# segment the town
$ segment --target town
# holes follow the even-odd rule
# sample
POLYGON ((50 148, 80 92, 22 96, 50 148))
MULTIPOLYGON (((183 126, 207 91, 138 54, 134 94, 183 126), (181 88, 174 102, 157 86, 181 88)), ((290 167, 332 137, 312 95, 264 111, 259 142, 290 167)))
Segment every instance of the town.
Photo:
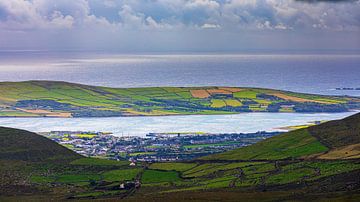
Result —
POLYGON ((188 160, 215 153, 218 153, 252 144, 280 133, 281 132, 269 132, 261 131, 254 133, 211 134, 198 132, 188 133, 148 133, 146 137, 130 136, 125 136, 119 137, 115 136, 110 133, 98 132, 70 131, 53 131, 49 132, 44 132, 40 134, 55 141, 64 146, 84 156, 121 160, 154 162, 173 161, 188 160))

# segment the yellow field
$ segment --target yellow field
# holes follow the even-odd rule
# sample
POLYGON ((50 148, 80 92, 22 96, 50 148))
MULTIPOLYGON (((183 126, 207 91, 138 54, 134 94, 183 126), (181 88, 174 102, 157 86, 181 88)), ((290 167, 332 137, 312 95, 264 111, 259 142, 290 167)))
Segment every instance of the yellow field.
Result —
POLYGON ((339 148, 330 150, 330 151, 322 155, 318 156, 319 159, 346 159, 359 158, 360 156, 360 143, 356 144, 350 145, 343 147, 339 148))
POLYGON ((163 115, 176 115, 179 113, 174 112, 170 112, 158 110, 153 110, 150 112, 143 112, 137 111, 133 109, 126 109, 126 113, 123 114, 131 116, 132 115, 152 115, 156 116, 163 115))
POLYGON ((95 137, 97 135, 93 134, 75 134, 77 135, 73 135, 79 138, 90 138, 90 139, 95 137))
POLYGON ((27 109, 17 108, 17 110, 24 112, 33 114, 42 115, 48 117, 57 117, 68 118, 72 117, 72 114, 68 112, 55 112, 46 110, 38 109, 33 110, 27 109))
POLYGON ((244 89, 239 88, 229 87, 219 87, 219 89, 220 89, 232 92, 238 92, 244 89))
POLYGON ((226 105, 234 107, 242 106, 242 103, 240 101, 233 99, 229 99, 225 100, 226 105))
POLYGON ((288 100, 296 102, 314 102, 324 104, 333 104, 328 102, 318 100, 314 100, 302 98, 297 97, 283 94, 281 93, 269 93, 269 95, 271 95, 281 98, 285 100, 288 100))
POLYGON ((226 104, 223 100, 217 99, 212 99, 211 102, 211 107, 218 108, 227 106, 226 105, 226 104))

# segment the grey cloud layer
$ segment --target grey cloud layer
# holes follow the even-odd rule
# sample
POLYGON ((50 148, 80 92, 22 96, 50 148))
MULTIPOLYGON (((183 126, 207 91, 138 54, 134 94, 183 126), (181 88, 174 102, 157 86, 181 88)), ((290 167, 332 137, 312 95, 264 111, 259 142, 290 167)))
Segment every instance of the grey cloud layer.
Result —
POLYGON ((359 30, 360 22, 360 2, 356 1, 335 4, 325 3, 309 4, 291 0, 88 0, 0 0, 0 25, 2 29, 16 30, 33 29, 69 29, 99 26, 106 26, 115 29, 127 29, 131 30, 146 29, 166 30, 173 29, 199 29, 244 30, 299 29, 326 29, 339 31, 346 30, 359 30))
POLYGON ((352 1, 339 1, 330 3, 322 1, 278 0, 0 0, 0 49, 83 49, 135 51, 220 51, 225 50, 232 51, 254 49, 360 49, 360 0, 352 1))

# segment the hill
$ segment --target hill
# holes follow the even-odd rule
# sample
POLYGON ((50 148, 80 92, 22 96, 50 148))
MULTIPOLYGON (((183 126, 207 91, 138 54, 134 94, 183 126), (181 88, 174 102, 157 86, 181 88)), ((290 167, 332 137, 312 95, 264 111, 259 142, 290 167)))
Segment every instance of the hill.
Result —
POLYGON ((95 195, 104 196, 111 196, 115 194, 118 197, 128 195, 134 189, 120 190, 112 190, 114 186, 118 186, 124 180, 133 180, 141 170, 139 166, 129 167, 128 161, 116 161, 101 159, 86 158, 40 135, 27 131, 10 128, 0 127, 0 201, 47 201, 51 199, 61 201, 70 197, 77 198, 77 194, 80 198, 85 197, 89 192, 95 195), (110 185, 115 182, 119 184, 110 185), (101 194, 97 193, 101 190, 101 194))
POLYGON ((336 121, 331 121, 309 128, 310 133, 320 141, 324 145, 330 148, 336 148, 354 144, 360 143, 360 114, 356 114, 339 121, 335 120, 336 121))
POLYGON ((34 133, 22 130, 2 127, 0 127, 0 160, 16 160, 37 162, 50 161, 71 161, 82 157, 74 152, 46 138, 34 133))
POLYGON ((238 149, 197 159, 190 162, 156 163, 151 164, 147 169, 168 172, 177 171, 183 180, 175 185, 167 184, 172 188, 164 188, 164 185, 157 185, 153 183, 151 191, 165 189, 155 194, 143 193, 138 195, 134 200, 160 200, 183 201, 191 200, 200 201, 204 200, 225 201, 316 201, 360 201, 360 186, 359 182, 360 172, 360 150, 357 146, 359 141, 359 123, 360 113, 344 119, 333 121, 314 126, 285 133, 265 140, 256 144, 238 149))
POLYGON ((359 127, 360 113, 343 119, 329 122, 307 128, 289 132, 268 139, 253 145, 219 154, 212 155, 189 162, 183 163, 154 163, 148 168, 166 171, 178 171, 183 178, 189 180, 189 184, 178 188, 163 192, 162 195, 142 195, 148 199, 161 200, 206 200, 210 198, 214 200, 233 201, 239 200, 256 201, 360 201, 360 185, 359 181, 360 173, 360 154, 359 139, 360 132, 359 127))
POLYGON ((360 99, 355 97, 329 96, 298 93, 270 89, 235 87, 159 87, 137 88, 113 88, 78 84, 54 81, 28 81, 24 82, 0 82, 0 116, 7 117, 31 117, 36 116, 59 117, 94 117, 156 115, 197 114, 220 114, 246 112, 341 112, 360 108, 360 99))
POLYGON ((245 160, 264 160, 283 159, 304 158, 308 157, 317 158, 337 159, 356 158, 360 157, 360 112, 344 119, 332 121, 302 129, 293 131, 271 138, 250 146, 211 156, 204 157, 204 159, 245 160))

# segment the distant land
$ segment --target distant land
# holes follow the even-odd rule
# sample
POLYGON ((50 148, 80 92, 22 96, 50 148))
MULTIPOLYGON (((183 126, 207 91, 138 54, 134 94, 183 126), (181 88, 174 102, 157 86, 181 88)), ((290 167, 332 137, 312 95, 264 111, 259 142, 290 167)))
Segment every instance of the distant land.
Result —
POLYGON ((249 146, 188 161, 146 163, 142 162, 117 161, 83 157, 42 136, 26 131, 0 127, 0 201, 41 201, 73 199, 92 199, 136 201, 262 201, 360 201, 360 186, 359 182, 360 172, 360 113, 341 120, 332 121, 282 134, 272 137, 249 146))
POLYGON ((157 87, 131 88, 116 88, 93 86, 71 83, 56 81, 26 81, 24 82, 0 82, 0 117, 101 117, 134 116, 177 115, 208 114, 230 114, 244 112, 343 112, 351 110, 360 109, 360 97, 319 95, 299 93, 271 89, 240 87, 157 87))
POLYGON ((360 88, 344 87, 342 88, 336 88, 336 90, 360 90, 360 88))

